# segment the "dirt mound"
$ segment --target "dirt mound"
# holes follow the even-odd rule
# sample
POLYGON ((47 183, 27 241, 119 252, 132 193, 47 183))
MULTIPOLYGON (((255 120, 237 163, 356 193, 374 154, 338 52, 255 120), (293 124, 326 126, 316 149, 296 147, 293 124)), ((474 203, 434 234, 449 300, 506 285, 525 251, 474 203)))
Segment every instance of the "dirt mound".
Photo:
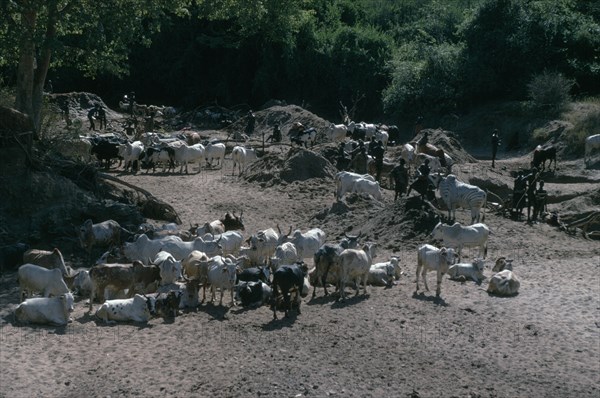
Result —
POLYGON ((382 249, 395 252, 416 247, 424 242, 440 219, 438 211, 427 202, 422 203, 420 197, 401 198, 391 206, 386 206, 366 195, 353 193, 347 195, 344 199, 333 203, 330 208, 324 209, 312 217, 327 225, 328 230, 335 230, 340 238, 344 232, 353 231, 354 235, 360 232, 368 234, 367 239, 388 242, 382 249))
POLYGON ((444 150, 455 162, 462 163, 473 163, 478 161, 464 149, 456 134, 452 132, 441 129, 424 129, 421 133, 417 134, 410 142, 415 144, 422 136, 426 131, 428 134, 428 142, 435 146, 444 150))
POLYGON ((255 162, 248 168, 244 176, 247 181, 269 182, 268 186, 274 185, 283 181, 287 183, 291 183, 295 181, 304 181, 315 178, 320 179, 332 179, 337 171, 333 165, 326 159, 317 153, 312 151, 300 148, 292 148, 285 154, 269 153, 255 162))
MULTIPOLYGON (((266 138, 272 132, 275 124, 279 124, 285 141, 288 132, 293 123, 298 122, 302 124, 307 128, 313 127, 318 131, 317 141, 322 141, 324 138, 324 131, 329 126, 329 122, 312 113, 301 107, 294 105, 289 105, 281 106, 277 105, 258 111, 253 112, 256 117, 255 128, 253 136, 259 136, 264 133, 266 138)), ((226 129, 229 133, 242 132, 246 129, 247 117, 242 117, 227 127, 226 129)))

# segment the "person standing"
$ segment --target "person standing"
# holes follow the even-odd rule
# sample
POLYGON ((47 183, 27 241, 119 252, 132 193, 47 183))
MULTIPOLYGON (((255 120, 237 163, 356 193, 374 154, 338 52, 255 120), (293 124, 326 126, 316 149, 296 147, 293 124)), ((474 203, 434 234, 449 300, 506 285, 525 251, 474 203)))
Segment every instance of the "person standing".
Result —
POLYGON ((273 132, 266 140, 266 142, 274 142, 276 143, 281 142, 282 137, 280 127, 278 123, 277 122, 274 126, 274 128, 273 132))
POLYGON ((107 127, 107 123, 106 112, 102 106, 98 104, 96 106, 96 113, 99 123, 99 129, 102 129, 107 127))
POLYGON ((366 174, 368 171, 368 157, 366 148, 363 144, 358 153, 354 156, 350 164, 350 166, 356 173, 361 174, 366 174))
POLYGON ((97 116, 98 105, 93 106, 88 112, 87 116, 90 123, 89 131, 90 130, 96 130, 95 125, 95 119, 97 116))
POLYGON ((407 188, 408 184, 408 171, 405 166, 405 160, 400 158, 400 163, 394 167, 391 171, 389 177, 391 185, 392 180, 394 184, 395 196, 394 201, 396 201, 398 197, 406 193, 407 188))
POLYGON ((493 132, 492 137, 492 168, 495 168, 495 161, 498 147, 499 147, 501 142, 498 135, 498 131, 496 128, 493 132))
POLYGON ((381 183, 380 178, 382 169, 385 150, 382 142, 380 139, 375 145, 370 155, 374 157, 374 158, 376 170, 376 180, 381 183))
POLYGON ((543 211, 547 213, 547 192, 544 188, 544 181, 540 179, 539 184, 539 189, 535 191, 535 199, 533 212, 533 216, 532 220, 537 222, 537 217, 542 215, 543 211))
POLYGON ((252 110, 248 110, 248 118, 246 127, 245 131, 246 135, 252 135, 254 131, 255 125, 256 117, 252 110))

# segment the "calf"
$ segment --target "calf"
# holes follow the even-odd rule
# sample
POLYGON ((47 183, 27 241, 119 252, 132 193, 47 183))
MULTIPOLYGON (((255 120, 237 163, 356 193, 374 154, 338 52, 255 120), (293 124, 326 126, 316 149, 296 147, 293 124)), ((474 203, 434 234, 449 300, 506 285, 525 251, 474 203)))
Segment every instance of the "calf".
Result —
POLYGON ((300 296, 305 297, 308 293, 309 285, 306 279, 308 272, 308 267, 302 262, 291 265, 284 265, 280 267, 274 272, 272 285, 273 297, 272 302, 273 318, 277 320, 277 300, 280 290, 284 301, 284 305, 285 317, 288 317, 288 310, 292 309, 291 293, 296 292, 296 298, 298 315, 302 313, 300 307, 301 301, 300 296))
POLYGON ((272 296, 272 290, 270 286, 262 281, 257 281, 255 282, 241 282, 236 287, 236 296, 243 307, 250 307, 254 308, 259 307, 269 302, 272 296))
POLYGON ((72 293, 66 293, 56 297, 31 298, 26 300, 17 306, 14 313, 16 322, 25 323, 48 324, 55 326, 63 326, 71 321, 70 314, 73 310, 74 299, 72 293))
POLYGON ((47 297, 51 295, 56 296, 70 292, 63 278, 62 273, 59 269, 53 269, 49 270, 40 266, 32 264, 24 264, 18 268, 18 280, 20 288, 20 300, 35 292, 42 292, 43 296, 47 297))
POLYGON ((452 249, 447 249, 443 247, 439 249, 429 244, 425 244, 418 249, 417 258, 417 269, 416 273, 417 277, 416 286, 416 293, 419 289, 419 274, 421 274, 426 290, 429 291, 426 278, 426 273, 431 270, 436 271, 437 273, 437 282, 436 297, 439 297, 441 292, 441 284, 443 275, 448 271, 449 266, 454 263, 454 253, 452 249))
POLYGON ((47 251, 43 250, 33 249, 26 251, 23 255, 23 263, 29 263, 41 266, 47 269, 52 269, 56 268, 60 270, 64 276, 68 275, 69 273, 65 265, 64 259, 59 249, 55 248, 51 251, 47 251))
POLYGON ((484 278, 483 272, 484 266, 484 259, 476 259, 471 263, 461 263, 455 264, 449 267, 448 272, 448 276, 452 279, 456 279, 463 278, 470 279, 476 282, 476 283, 480 283, 484 278))
POLYGON ((148 298, 142 295, 136 294, 133 298, 118 300, 108 300, 101 305, 96 312, 96 317, 102 320, 106 323, 116 323, 116 321, 123 321, 146 322, 151 319, 151 314, 155 312, 152 306, 152 301, 148 298))

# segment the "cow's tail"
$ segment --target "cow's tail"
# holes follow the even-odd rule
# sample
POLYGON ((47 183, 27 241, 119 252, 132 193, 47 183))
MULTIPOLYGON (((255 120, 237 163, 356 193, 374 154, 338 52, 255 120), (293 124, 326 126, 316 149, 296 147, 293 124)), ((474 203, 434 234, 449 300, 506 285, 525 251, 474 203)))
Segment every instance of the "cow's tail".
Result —
POLYGON ((482 222, 485 222, 485 215, 487 204, 487 192, 484 191, 485 194, 483 206, 483 210, 482 219, 481 217, 482 222))

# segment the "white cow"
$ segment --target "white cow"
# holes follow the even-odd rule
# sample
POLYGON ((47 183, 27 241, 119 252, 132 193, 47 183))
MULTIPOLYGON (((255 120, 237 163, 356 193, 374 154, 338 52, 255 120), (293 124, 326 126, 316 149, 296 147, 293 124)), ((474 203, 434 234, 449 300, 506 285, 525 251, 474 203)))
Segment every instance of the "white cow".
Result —
POLYGON ((488 293, 497 295, 502 296, 512 296, 518 294, 520 286, 520 282, 516 276, 511 270, 506 269, 494 274, 491 278, 487 289, 488 293))
POLYGON ((313 258, 314 254, 325 242, 326 238, 326 234, 323 230, 316 228, 311 229, 304 233, 303 233, 298 229, 292 233, 291 225, 288 234, 281 234, 279 238, 279 244, 287 242, 293 243, 297 251, 298 257, 296 260, 302 260, 306 258, 313 258))
POLYGON ((357 180, 362 179, 369 180, 375 182, 375 178, 369 174, 359 174, 351 172, 343 171, 337 173, 335 178, 336 186, 336 197, 338 200, 342 198, 345 193, 349 192, 353 192, 355 183, 357 180))
POLYGON ((205 242, 218 241, 222 249, 222 255, 232 254, 237 255, 239 251, 242 246, 244 239, 241 233, 237 231, 227 231, 220 234, 221 235, 205 234, 203 238, 205 242))
POLYGON ((419 274, 421 274, 426 290, 429 291, 427 283, 426 274, 429 271, 436 271, 437 275, 437 282, 436 297, 439 297, 441 292, 442 275, 447 272, 449 267, 454 263, 454 253, 452 249, 447 249, 443 247, 440 249, 428 244, 424 244, 418 249, 417 258, 417 269, 416 273, 417 277, 416 284, 416 293, 419 289, 419 274))
POLYGON ((333 142, 343 142, 347 135, 348 131, 348 127, 343 124, 337 124, 331 123, 326 131, 327 138, 333 142))
POLYGON ((381 141, 383 144, 384 148, 388 149, 387 148, 387 147, 389 139, 389 133, 386 131, 377 129, 374 136, 377 141, 381 141))
POLYGON ((20 266, 18 270, 18 280, 20 288, 20 300, 23 300, 24 294, 26 298, 36 292, 41 292, 46 297, 51 295, 56 296, 70 292, 63 278, 61 270, 56 268, 49 270, 40 266, 28 263, 20 266))
POLYGON ((205 146, 205 158, 208 166, 212 168, 212 162, 216 159, 217 165, 223 166, 223 160, 225 156, 225 152, 226 148, 224 143, 210 143, 205 146))
POLYGON ((588 167, 590 162, 591 162, 591 157, 593 150, 598 149, 600 149, 600 134, 596 134, 590 136, 586 138, 585 143, 585 147, 584 162, 586 167, 588 167))
POLYGON ((222 305, 224 290, 230 290, 231 296, 231 306, 235 305, 234 296, 234 289, 236 281, 237 267, 230 259, 219 256, 215 256, 209 261, 208 276, 208 282, 211 287, 211 303, 215 298, 216 288, 220 289, 220 298, 219 305, 222 305))
POLYGON ((151 315, 154 310, 151 302, 152 301, 140 294, 135 294, 134 298, 115 300, 107 300, 100 306, 96 312, 95 316, 108 324, 118 321, 149 322, 151 315))
POLYGON ((411 144, 405 143, 407 144, 402 145, 401 153, 401 157, 405 162, 407 166, 414 166, 415 153, 415 149, 411 144))
POLYGON ((18 323, 23 323, 50 324, 54 326, 63 326, 72 321, 69 314, 73 311, 74 297, 70 292, 56 297, 29 298, 17 306, 15 310, 15 318, 18 323))
POLYGON ((362 250, 356 249, 346 249, 340 254, 339 261, 341 270, 340 291, 340 297, 343 302, 345 299, 345 286, 350 281, 354 281, 356 290, 356 294, 358 296, 361 280, 363 284, 363 293, 367 295, 367 283, 369 271, 372 264, 372 259, 376 257, 376 244, 372 243, 368 243, 363 246, 362 250))
POLYGON ((181 145, 174 149, 174 157, 175 161, 180 163, 180 168, 179 172, 183 173, 184 166, 186 174, 188 174, 188 163, 196 162, 198 166, 199 173, 203 162, 204 162, 205 154, 205 149, 203 145, 198 143, 190 146, 186 144, 181 145))
POLYGON ((127 142, 126 144, 119 145, 118 152, 119 156, 123 158, 124 162, 124 171, 127 172, 131 166, 131 171, 134 172, 139 168, 139 163, 135 171, 133 166, 134 162, 139 162, 140 156, 144 150, 144 144, 140 141, 135 141, 132 143, 127 142))
POLYGON ((374 264, 370 266, 367 283, 374 286, 392 286, 395 274, 394 270, 394 266, 389 263, 379 263, 378 265, 374 264))
POLYGON ((250 244, 250 250, 247 254, 252 260, 259 264, 264 264, 273 256, 278 245, 279 237, 278 233, 272 228, 268 228, 268 229, 260 231, 250 236, 246 241, 246 242, 250 244))
POLYGON ((485 264, 483 259, 476 259, 471 263, 458 263, 450 266, 448 270, 448 274, 450 279, 458 279, 461 277, 475 281, 476 283, 480 283, 484 278, 483 272, 485 264))
POLYGON ((182 262, 175 259, 169 252, 165 251, 161 251, 157 253, 157 254, 151 264, 159 267, 161 280, 160 285, 165 285, 175 283, 177 280, 182 279, 182 262))
POLYGON ((399 257, 395 256, 391 256, 389 261, 380 263, 373 264, 371 269, 386 269, 387 272, 391 271, 392 276, 397 280, 400 278, 402 272, 400 266, 399 261, 399 257))
POLYGON ((255 149, 245 148, 241 146, 234 146, 232 153, 232 158, 233 162, 232 175, 233 177, 237 164, 238 170, 238 175, 241 175, 245 169, 246 165, 258 159, 255 149))
POLYGON ((479 247, 479 256, 486 257, 487 251, 487 243, 490 231, 488 227, 482 223, 473 224, 468 226, 464 226, 459 223, 455 223, 452 225, 447 225, 439 222, 434 228, 431 235, 435 239, 443 242, 446 247, 456 247, 459 258, 460 258, 462 247, 479 247))
POLYGON ((358 178, 354 183, 354 184, 351 192, 362 193, 370 195, 375 199, 379 201, 383 201, 383 197, 379 182, 368 179, 362 178, 358 178))
POLYGON ((282 265, 295 263, 299 258, 298 252, 296 246, 291 242, 286 242, 277 246, 275 251, 275 255, 270 258, 270 263, 273 271, 278 268, 282 265))
POLYGON ((182 241, 181 238, 174 236, 168 236, 155 240, 150 240, 145 234, 141 234, 135 242, 126 242, 123 251, 125 256, 131 261, 138 260, 147 263, 149 259, 154 258, 161 250, 169 252, 177 260, 182 260, 189 255, 192 251, 197 250, 204 252, 209 256, 218 255, 222 253, 222 248, 219 243, 219 240, 213 241, 205 241, 200 236, 189 242, 182 241))

